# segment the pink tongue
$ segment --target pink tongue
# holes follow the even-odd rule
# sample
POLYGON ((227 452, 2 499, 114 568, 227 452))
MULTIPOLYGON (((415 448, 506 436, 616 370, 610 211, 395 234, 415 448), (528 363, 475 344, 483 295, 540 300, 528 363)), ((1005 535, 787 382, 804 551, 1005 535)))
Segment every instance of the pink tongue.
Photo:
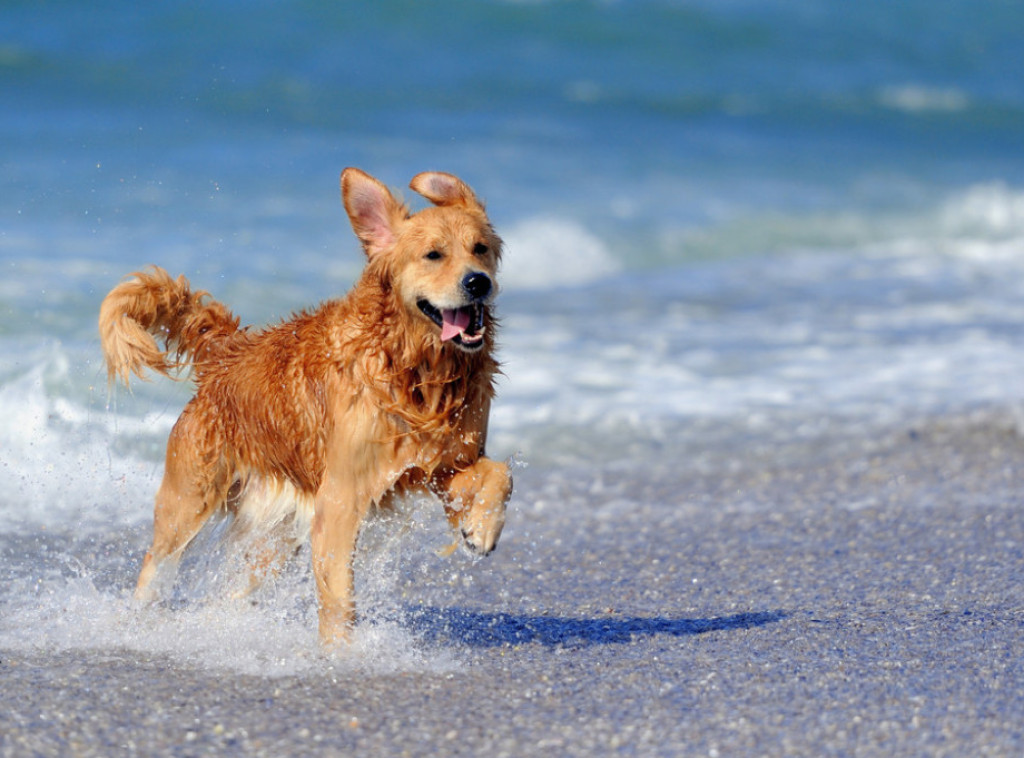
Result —
POLYGON ((456 310, 446 309, 441 310, 443 323, 442 326, 441 338, 442 342, 449 340, 457 336, 462 334, 469 325, 470 319, 470 313, 468 309, 460 309, 456 310))

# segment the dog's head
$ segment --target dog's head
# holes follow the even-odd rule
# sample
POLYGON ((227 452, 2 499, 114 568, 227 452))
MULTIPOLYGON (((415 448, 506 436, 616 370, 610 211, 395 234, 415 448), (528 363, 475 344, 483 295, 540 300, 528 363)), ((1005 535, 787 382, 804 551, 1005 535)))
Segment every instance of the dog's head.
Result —
POLYGON ((433 206, 412 214, 382 183, 358 169, 346 168, 341 175, 342 198, 354 230, 361 241, 370 263, 381 272, 412 318, 419 319, 435 331, 442 343, 450 343, 467 352, 476 352, 484 346, 487 327, 492 323, 489 308, 497 291, 496 275, 501 253, 501 240, 492 229, 482 204, 466 184, 451 174, 436 172, 421 173, 413 178, 409 186, 432 202, 433 206))

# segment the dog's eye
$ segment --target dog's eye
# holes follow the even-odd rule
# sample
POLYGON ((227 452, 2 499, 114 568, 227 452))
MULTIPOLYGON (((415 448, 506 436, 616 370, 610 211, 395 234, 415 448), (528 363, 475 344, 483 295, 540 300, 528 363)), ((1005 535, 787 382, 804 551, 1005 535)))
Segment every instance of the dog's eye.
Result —
POLYGON ((443 254, 439 251, 435 250, 430 250, 424 257, 425 259, 432 260, 439 260, 443 258, 443 254))
POLYGON ((476 243, 473 249, 474 255, 481 256, 485 255, 489 250, 488 246, 482 243, 476 243))

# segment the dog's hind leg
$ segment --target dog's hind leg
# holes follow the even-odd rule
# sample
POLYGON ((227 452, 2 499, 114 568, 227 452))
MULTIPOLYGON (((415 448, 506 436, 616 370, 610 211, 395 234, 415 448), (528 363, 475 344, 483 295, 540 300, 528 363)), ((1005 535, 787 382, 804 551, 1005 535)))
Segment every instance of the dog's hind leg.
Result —
POLYGON ((184 414, 172 431, 168 444, 164 476, 156 497, 154 512, 153 542, 143 561, 135 591, 135 601, 146 604, 158 600, 164 585, 172 582, 182 553, 210 517, 223 504, 229 484, 223 472, 209 470, 195 450, 187 430, 188 418, 184 414))
POLYGON ((290 524, 278 526, 266 533, 248 537, 242 557, 245 565, 246 579, 231 594, 236 599, 246 598, 259 589, 264 583, 277 577, 291 558, 297 553, 301 545, 294 537, 294 527, 290 524))
POLYGON ((302 492, 289 482, 271 478, 253 477, 246 480, 245 484, 233 487, 229 496, 228 508, 236 512, 230 536, 238 551, 238 558, 244 567, 241 579, 231 591, 232 598, 246 598, 267 581, 275 579, 309 536, 313 507, 313 497, 302 492))

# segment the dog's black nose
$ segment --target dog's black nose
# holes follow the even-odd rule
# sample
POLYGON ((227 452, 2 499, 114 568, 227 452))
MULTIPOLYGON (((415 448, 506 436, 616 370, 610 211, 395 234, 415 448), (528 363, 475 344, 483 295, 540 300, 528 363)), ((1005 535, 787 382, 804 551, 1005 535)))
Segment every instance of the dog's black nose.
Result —
POLYGON ((484 299, 490 294, 492 287, 492 283, 490 278, 486 274, 478 272, 474 272, 465 276, 462 282, 462 285, 466 292, 475 300, 479 301, 484 299))

